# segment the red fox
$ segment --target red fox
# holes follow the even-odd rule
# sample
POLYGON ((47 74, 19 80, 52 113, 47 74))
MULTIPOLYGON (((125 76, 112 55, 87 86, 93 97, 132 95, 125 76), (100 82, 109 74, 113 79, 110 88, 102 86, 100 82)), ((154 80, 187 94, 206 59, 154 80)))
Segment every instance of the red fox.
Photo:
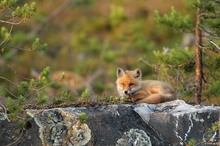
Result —
POLYGON ((116 82, 117 86, 118 94, 123 97, 127 97, 132 99, 137 103, 144 103, 155 104, 173 100, 177 99, 176 98, 176 93, 174 89, 168 84, 164 82, 157 80, 142 80, 142 73, 140 69, 139 68, 134 70, 128 71, 127 69, 126 71, 121 68, 117 68, 117 80, 116 82))

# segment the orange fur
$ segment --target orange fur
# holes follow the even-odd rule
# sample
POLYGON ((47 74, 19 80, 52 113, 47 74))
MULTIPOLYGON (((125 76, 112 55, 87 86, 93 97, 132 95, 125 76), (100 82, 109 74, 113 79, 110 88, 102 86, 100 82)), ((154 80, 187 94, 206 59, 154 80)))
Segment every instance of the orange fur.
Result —
POLYGON ((117 70, 117 81, 116 81, 118 92, 120 96, 126 96, 133 99, 138 103, 146 103, 155 104, 168 101, 175 100, 176 98, 175 90, 168 84, 164 82, 156 80, 147 80, 143 81, 142 78, 142 73, 140 69, 137 69, 129 71, 124 71, 123 69, 119 68, 117 70))

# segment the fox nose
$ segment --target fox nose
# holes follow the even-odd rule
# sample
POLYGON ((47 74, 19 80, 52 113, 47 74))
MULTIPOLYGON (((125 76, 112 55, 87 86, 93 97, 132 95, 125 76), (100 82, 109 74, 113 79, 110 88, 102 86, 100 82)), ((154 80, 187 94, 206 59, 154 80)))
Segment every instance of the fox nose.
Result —
POLYGON ((128 95, 128 91, 126 90, 125 89, 124 94, 128 95))

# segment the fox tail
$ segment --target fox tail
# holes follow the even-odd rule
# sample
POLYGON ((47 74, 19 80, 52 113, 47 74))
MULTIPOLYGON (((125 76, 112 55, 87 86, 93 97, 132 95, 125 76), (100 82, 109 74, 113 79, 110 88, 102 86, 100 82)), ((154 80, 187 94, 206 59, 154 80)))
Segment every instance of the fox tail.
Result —
POLYGON ((176 99, 176 96, 173 94, 161 94, 157 93, 159 94, 152 94, 147 97, 141 99, 136 102, 137 103, 143 103, 156 104, 169 101, 176 99))

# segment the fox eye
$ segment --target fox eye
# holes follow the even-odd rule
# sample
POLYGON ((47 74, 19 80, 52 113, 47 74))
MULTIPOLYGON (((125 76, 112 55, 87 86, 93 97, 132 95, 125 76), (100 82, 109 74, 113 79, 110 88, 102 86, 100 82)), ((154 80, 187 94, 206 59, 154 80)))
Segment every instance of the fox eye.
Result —
POLYGON ((121 82, 121 86, 124 86, 126 84, 122 83, 121 82))

